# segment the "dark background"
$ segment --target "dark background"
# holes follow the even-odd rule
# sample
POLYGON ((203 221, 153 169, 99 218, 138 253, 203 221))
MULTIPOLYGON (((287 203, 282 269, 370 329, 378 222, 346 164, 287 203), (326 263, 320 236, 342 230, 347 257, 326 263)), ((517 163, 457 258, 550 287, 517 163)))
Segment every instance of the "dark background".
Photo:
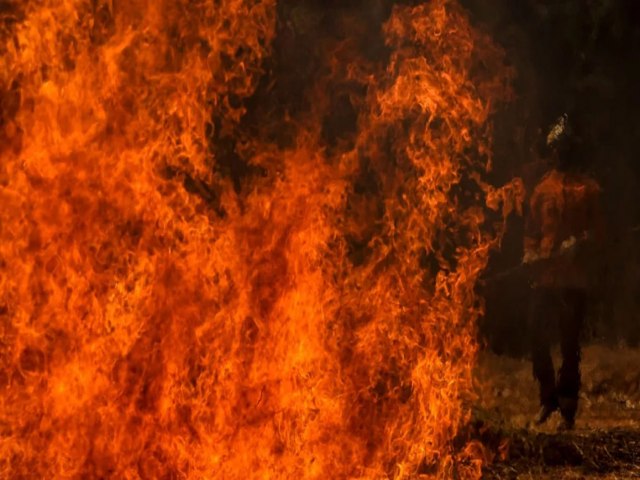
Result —
MULTIPOLYGON (((536 154, 535 144, 559 115, 568 112, 573 135, 572 152, 598 180, 604 190, 602 199, 607 225, 607 237, 602 259, 593 259, 603 264, 597 290, 592 291, 588 321, 584 332, 585 340, 638 345, 640 338, 640 233, 632 229, 640 223, 640 206, 638 142, 640 138, 640 125, 638 121, 640 73, 640 2, 629 0, 524 0, 515 2, 506 0, 462 0, 476 24, 488 30, 503 47, 518 73, 514 85, 517 96, 515 102, 497 116, 495 177, 497 184, 513 176, 522 176, 529 193, 545 169, 536 154)), ((519 355, 527 351, 527 279, 522 275, 515 274, 485 287, 487 307, 480 331, 495 352, 519 355)), ((487 275, 517 263, 522 255, 522 218, 511 217, 502 251, 494 256, 487 275)))

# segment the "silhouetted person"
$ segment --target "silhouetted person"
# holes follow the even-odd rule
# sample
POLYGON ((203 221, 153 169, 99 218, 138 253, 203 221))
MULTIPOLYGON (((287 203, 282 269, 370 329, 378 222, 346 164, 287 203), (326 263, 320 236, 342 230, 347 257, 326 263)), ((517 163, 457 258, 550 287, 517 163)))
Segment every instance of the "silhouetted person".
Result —
POLYGON ((524 263, 530 265, 532 287, 530 305, 531 350, 534 376, 539 383, 541 409, 537 421, 543 424, 558 408, 563 416, 563 428, 573 428, 577 409, 580 384, 580 335, 586 312, 588 290, 592 281, 590 273, 594 246, 602 237, 602 220, 599 205, 600 188, 597 182, 585 173, 567 138, 567 116, 563 115, 548 134, 545 147, 551 168, 533 189, 525 222, 524 263), (551 330, 559 325, 562 362, 557 377, 550 353, 551 330))

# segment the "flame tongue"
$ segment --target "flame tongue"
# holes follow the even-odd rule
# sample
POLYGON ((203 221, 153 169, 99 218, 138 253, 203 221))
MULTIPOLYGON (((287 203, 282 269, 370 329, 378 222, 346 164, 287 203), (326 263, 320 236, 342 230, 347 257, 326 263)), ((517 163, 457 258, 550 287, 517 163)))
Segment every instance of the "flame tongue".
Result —
POLYGON ((456 4, 439 0, 420 7, 395 7, 383 30, 391 55, 386 67, 353 58, 355 50, 343 43, 326 59, 329 73, 309 89, 316 100, 306 119, 296 124, 294 148, 268 143, 260 133, 235 145, 239 160, 267 174, 232 182, 217 170, 226 159, 209 153, 208 139, 235 134, 246 111, 245 100, 254 94, 275 33, 275 2, 147 0, 130 2, 42 1, 16 6, 2 22, 0 149, 0 366, 0 471, 3 477, 226 478, 407 478, 421 473, 478 477, 481 459, 474 445, 454 451, 451 441, 469 417, 475 351, 474 324, 482 309, 473 288, 496 236, 484 232, 483 199, 500 197, 476 179, 490 164, 490 106, 506 93, 500 52, 472 28, 456 4), (366 95, 349 99, 357 115, 356 128, 343 143, 328 145, 320 126, 332 103, 322 97, 341 82, 358 85, 366 95))

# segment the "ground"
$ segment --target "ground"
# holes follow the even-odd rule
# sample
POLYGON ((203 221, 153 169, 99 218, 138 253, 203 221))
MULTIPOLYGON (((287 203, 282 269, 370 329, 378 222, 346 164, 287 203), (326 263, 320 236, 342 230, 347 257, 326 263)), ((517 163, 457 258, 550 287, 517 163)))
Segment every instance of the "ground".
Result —
MULTIPOLYGON (((495 451, 501 451, 494 462, 486 467, 484 479, 615 479, 640 478, 640 350, 623 347, 614 348, 591 344, 583 349, 582 375, 583 385, 575 431, 559 433, 560 417, 557 413, 544 425, 539 427, 533 424, 538 408, 537 386, 532 376, 530 362, 525 359, 516 359, 484 352, 480 356, 477 373, 479 400, 474 416, 474 428, 477 436, 495 451)), ((554 358, 556 368, 559 363, 559 354, 555 351, 554 358)))

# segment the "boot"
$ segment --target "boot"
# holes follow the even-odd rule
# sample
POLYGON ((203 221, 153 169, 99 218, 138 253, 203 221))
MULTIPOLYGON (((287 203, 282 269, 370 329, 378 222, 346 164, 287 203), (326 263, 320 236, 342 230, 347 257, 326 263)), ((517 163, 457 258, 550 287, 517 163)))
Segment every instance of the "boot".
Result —
POLYGON ((575 420, 576 419, 572 418, 563 417, 563 422, 559 425, 558 430, 561 432, 567 432, 573 430, 575 426, 575 420))
POLYGON ((578 398, 560 396, 558 400, 559 407, 563 420, 561 427, 562 430, 572 430, 575 425, 575 418, 577 410, 578 402, 578 398))
POLYGON ((536 418, 536 424, 541 425, 545 423, 556 410, 558 410, 558 402, 552 401, 542 405, 538 414, 536 418))

